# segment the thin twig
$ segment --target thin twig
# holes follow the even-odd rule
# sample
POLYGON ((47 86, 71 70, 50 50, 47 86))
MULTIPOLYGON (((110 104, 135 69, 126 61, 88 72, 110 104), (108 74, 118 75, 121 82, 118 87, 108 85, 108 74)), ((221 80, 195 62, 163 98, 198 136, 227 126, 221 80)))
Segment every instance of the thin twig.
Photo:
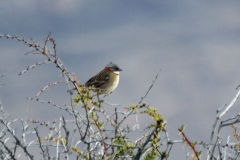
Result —
POLYGON ((149 92, 153 86, 158 77, 159 73, 160 73, 161 69, 160 69, 155 77, 155 78, 152 82, 152 83, 147 91, 143 97, 141 97, 141 99, 138 104, 138 105, 141 104, 144 99, 145 98, 146 98, 149 92))
POLYGON ((186 141, 190 147, 191 147, 194 152, 196 157, 197 157, 198 160, 200 160, 198 153, 195 148, 195 147, 192 143, 187 137, 184 132, 180 129, 178 129, 181 134, 183 135, 184 139, 185 141, 186 139, 186 141))

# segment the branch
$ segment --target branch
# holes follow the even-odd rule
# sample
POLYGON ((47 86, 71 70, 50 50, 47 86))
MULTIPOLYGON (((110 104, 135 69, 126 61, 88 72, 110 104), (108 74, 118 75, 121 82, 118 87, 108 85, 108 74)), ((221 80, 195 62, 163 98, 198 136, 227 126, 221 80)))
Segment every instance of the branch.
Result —
POLYGON ((180 129, 178 129, 180 133, 181 133, 188 144, 192 149, 194 151, 195 155, 196 156, 198 160, 200 160, 198 153, 195 148, 195 147, 192 143, 187 137, 184 132, 180 129))
POLYGON ((149 92, 153 86, 158 77, 159 73, 160 73, 161 69, 160 69, 155 77, 155 78, 152 82, 152 83, 147 91, 143 97, 141 97, 141 99, 138 104, 138 105, 141 104, 144 99, 145 98, 146 98, 149 92))
POLYGON ((219 119, 228 112, 228 111, 234 104, 239 97, 240 93, 240 89, 238 92, 231 102, 226 108, 219 116, 219 119))

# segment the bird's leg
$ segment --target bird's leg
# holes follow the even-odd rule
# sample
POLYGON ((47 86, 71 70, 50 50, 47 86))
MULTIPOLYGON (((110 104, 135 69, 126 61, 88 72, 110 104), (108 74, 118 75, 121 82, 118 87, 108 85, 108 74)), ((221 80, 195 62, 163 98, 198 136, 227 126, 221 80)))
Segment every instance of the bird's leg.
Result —
POLYGON ((97 95, 98 101, 101 103, 105 102, 102 100, 100 100, 99 95, 98 93, 97 95))
POLYGON ((104 95, 104 98, 111 94, 113 92, 109 92, 111 93, 104 95))

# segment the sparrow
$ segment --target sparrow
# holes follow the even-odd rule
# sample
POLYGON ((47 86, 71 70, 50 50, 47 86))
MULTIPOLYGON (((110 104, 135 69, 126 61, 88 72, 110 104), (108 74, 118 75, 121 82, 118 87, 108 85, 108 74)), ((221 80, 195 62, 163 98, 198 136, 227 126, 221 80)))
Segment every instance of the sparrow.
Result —
POLYGON ((88 87, 92 86, 97 89, 100 89, 97 96, 101 95, 105 95, 106 96, 112 93, 112 92, 118 85, 119 81, 119 77, 120 71, 123 71, 117 65, 111 62, 103 69, 103 70, 96 75, 90 79, 85 83, 85 86, 88 87))

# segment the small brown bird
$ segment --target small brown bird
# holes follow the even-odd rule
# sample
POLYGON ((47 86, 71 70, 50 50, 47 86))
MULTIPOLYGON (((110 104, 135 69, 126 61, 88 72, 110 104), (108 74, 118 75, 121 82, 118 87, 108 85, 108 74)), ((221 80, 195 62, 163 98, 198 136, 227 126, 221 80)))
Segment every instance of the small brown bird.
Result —
POLYGON ((103 70, 93 77, 86 82, 85 86, 89 87, 92 86, 96 88, 96 89, 100 89, 99 95, 106 95, 104 96, 111 94, 114 89, 118 86, 119 81, 119 77, 120 71, 123 71, 117 65, 111 62, 103 69, 103 70))

